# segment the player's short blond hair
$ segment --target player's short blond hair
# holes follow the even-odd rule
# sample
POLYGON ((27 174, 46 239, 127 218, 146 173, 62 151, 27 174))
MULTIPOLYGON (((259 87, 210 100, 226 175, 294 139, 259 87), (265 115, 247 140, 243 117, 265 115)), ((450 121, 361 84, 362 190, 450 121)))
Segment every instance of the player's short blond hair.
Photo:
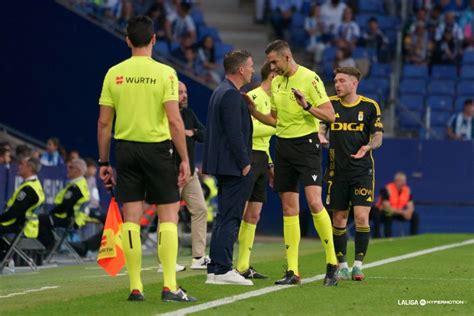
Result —
POLYGON ((356 81, 360 81, 361 74, 359 70, 357 68, 353 67, 339 67, 334 70, 334 74, 336 75, 339 73, 340 73, 355 77, 358 80, 356 81))

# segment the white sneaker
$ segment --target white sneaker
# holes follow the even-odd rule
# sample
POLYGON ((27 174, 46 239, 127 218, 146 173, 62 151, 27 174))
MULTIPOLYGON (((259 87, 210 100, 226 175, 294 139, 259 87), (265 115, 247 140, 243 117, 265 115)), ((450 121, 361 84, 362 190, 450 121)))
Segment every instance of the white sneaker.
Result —
POLYGON ((250 280, 246 279, 241 275, 234 269, 224 274, 220 275, 215 275, 214 280, 214 284, 231 285, 245 285, 250 286, 254 283, 250 280))
POLYGON ((207 281, 206 279, 205 284, 218 284, 216 283, 215 282, 215 274, 213 273, 208 273, 207 276, 207 281))
MULTIPOLYGON (((180 272, 185 270, 186 268, 186 267, 179 264, 176 264, 176 272, 180 272)), ((157 272, 162 273, 163 271, 162 265, 160 264, 159 263, 159 267, 157 271, 157 272)))
POLYGON ((192 265, 189 267, 193 270, 205 270, 207 269, 207 265, 210 261, 210 258, 207 256, 203 256, 199 259, 192 259, 192 265))

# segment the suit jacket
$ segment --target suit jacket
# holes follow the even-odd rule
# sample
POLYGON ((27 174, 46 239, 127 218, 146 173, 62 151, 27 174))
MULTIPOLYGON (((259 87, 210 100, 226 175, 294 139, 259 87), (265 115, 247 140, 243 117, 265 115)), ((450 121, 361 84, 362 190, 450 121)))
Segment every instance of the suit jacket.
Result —
POLYGON ((216 175, 222 175, 241 176, 242 169, 247 165, 251 163, 252 141, 252 137, 253 129, 250 114, 246 103, 241 96, 239 91, 230 80, 225 79, 214 91, 209 102, 203 158, 203 172, 207 174, 216 175))

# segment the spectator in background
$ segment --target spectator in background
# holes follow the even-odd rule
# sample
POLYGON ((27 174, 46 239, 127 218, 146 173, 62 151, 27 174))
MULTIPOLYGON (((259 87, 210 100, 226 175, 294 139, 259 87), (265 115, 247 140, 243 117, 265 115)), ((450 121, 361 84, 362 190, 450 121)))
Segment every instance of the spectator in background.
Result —
POLYGON ((186 54, 187 49, 190 48, 192 49, 193 41, 192 37, 189 35, 184 35, 180 40, 180 46, 175 49, 171 52, 171 56, 177 59, 177 61, 181 63, 182 64, 186 64, 188 61, 186 54))
POLYGON ((88 207, 90 214, 100 212, 100 198, 96 180, 97 172, 97 164, 95 160, 90 158, 85 159, 87 168, 86 171, 85 176, 90 194, 90 199, 88 207))
POLYGON ((341 43, 339 47, 337 48, 334 63, 334 69, 341 67, 354 67, 356 66, 355 61, 352 57, 352 51, 350 47, 349 47, 347 43, 341 43))
POLYGON ((474 46, 474 0, 471 0, 470 8, 465 10, 460 19, 459 23, 462 29, 466 47, 471 48, 474 46))
POLYGON ((266 4, 266 0, 255 0, 255 18, 254 23, 259 24, 264 24, 265 22, 265 14, 266 4))
MULTIPOLYGON (((59 151, 60 147, 60 143, 58 138, 54 137, 48 139, 46 148, 46 152, 42 155, 40 160, 42 165, 47 166, 54 166, 63 165, 64 163, 64 159, 60 153, 59 151)), ((30 152, 28 156, 31 154, 30 152)), ((18 157, 18 152, 17 155, 18 157)))
POLYGON ((221 81, 224 75, 222 64, 218 64, 216 58, 216 51, 214 41, 212 36, 208 35, 203 38, 198 48, 197 56, 204 66, 214 79, 214 81, 219 82, 221 81))
POLYGON ((407 30, 408 30, 409 33, 411 33, 415 32, 416 27, 420 24, 423 24, 425 27, 427 23, 427 18, 426 13, 427 11, 423 8, 417 9, 415 19, 412 20, 407 30))
POLYGON ((197 35, 196 32, 196 27, 194 22, 190 14, 191 8, 191 3, 182 1, 177 8, 177 14, 175 19, 171 23, 171 34, 173 42, 180 42, 180 39, 185 36, 189 36, 194 44, 197 35))
POLYGON ((153 0, 134 0, 132 4, 135 15, 145 15, 149 10, 153 2, 153 0))
POLYGON ((293 16, 293 12, 300 11, 302 3, 298 0, 271 0, 270 3, 271 16, 270 19, 274 32, 277 38, 281 39, 285 39, 285 31, 287 30, 293 16))
POLYGON ((129 20, 130 19, 135 16, 135 14, 133 4, 131 0, 123 0, 119 19, 117 21, 120 28, 125 28, 129 20))
POLYGON ((438 2, 442 9, 442 12, 452 12, 458 14, 464 10, 466 6, 464 2, 464 0, 439 0, 438 2))
POLYGON ((165 41, 169 43, 171 40, 171 25, 166 15, 166 11, 164 5, 160 3, 154 3, 148 11, 147 14, 152 20, 154 24, 154 30, 156 37, 157 41, 165 41))
POLYGON ((308 16, 304 20, 304 30, 308 33, 309 37, 309 42, 306 47, 306 51, 314 54, 314 61, 319 64, 321 61, 324 49, 326 46, 322 41, 322 36, 325 28, 323 22, 321 18, 321 6, 315 5, 310 8, 308 16))
POLYGON ((431 9, 430 14, 428 18, 426 23, 427 25, 427 30, 430 36, 430 40, 434 40, 436 31, 441 22, 442 14, 442 9, 438 4, 431 9))
POLYGON ((339 0, 327 0, 321 7, 321 13, 322 21, 326 28, 324 33, 325 40, 331 40, 335 36, 339 26, 341 24, 344 11, 346 7, 345 3, 339 0))
POLYGON ((473 120, 474 112, 474 101, 471 99, 467 99, 464 104, 463 111, 455 114, 449 119, 447 129, 447 134, 449 139, 456 140, 472 140, 474 135, 474 124, 473 120))
POLYGON ((436 29, 435 36, 435 40, 437 41, 441 41, 446 33, 447 32, 453 33, 452 34, 454 41, 458 42, 462 42, 463 38, 463 32, 461 28, 457 22, 456 21, 456 17, 454 12, 450 11, 445 13, 444 18, 444 22, 441 23, 436 29))
POLYGON ((0 165, 3 165, 8 168, 11 161, 11 152, 6 147, 2 146, 0 148, 0 165))
POLYGON ((443 35, 442 40, 436 42, 435 52, 433 58, 433 63, 438 64, 458 64, 462 56, 462 51, 461 42, 456 40, 452 30, 446 29, 443 35))
POLYGON ((305 19, 304 26, 305 30, 308 34, 309 38, 309 42, 306 48, 307 51, 314 54, 314 61, 319 64, 322 58, 322 54, 326 46, 322 41, 322 35, 325 29, 321 16, 321 8, 318 4, 311 7, 309 14, 305 19))
POLYGON ((362 34, 361 42, 364 47, 369 48, 375 49, 379 61, 387 59, 388 51, 388 44, 389 42, 387 37, 383 33, 379 26, 377 19, 375 17, 371 17, 368 21, 368 27, 366 31, 362 34))
POLYGON ((394 177, 394 181, 386 185, 381 191, 375 207, 371 210, 379 216, 375 216, 375 234, 379 234, 379 226, 382 221, 384 224, 384 230, 386 238, 392 237, 392 226, 393 220, 404 221, 410 221, 410 235, 414 235, 418 234, 419 221, 419 217, 414 205, 410 187, 407 184, 407 180, 406 175, 402 172, 397 172, 394 177))
POLYGON ((67 156, 66 162, 73 161, 71 160, 77 159, 81 159, 80 154, 78 150, 74 149, 75 150, 71 150, 67 156))
POLYGON ((407 35, 404 40, 406 62, 419 65, 423 65, 428 63, 430 59, 430 56, 433 45, 429 38, 429 35, 425 28, 425 23, 421 21, 418 21, 415 28, 413 32, 407 35))
POLYGON ((355 48, 360 36, 360 29, 357 23, 353 21, 353 12, 350 7, 346 7, 344 11, 343 16, 342 22, 339 26, 337 30, 337 40, 341 40, 346 41, 351 49, 355 48))

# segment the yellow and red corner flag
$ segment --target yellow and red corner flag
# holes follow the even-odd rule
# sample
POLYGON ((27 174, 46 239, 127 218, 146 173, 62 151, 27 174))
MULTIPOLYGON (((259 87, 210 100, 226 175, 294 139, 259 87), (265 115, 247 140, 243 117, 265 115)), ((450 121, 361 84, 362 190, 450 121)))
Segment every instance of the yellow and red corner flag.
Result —
POLYGON ((122 248, 121 233, 122 219, 118 205, 114 197, 112 197, 110 203, 105 223, 100 247, 97 259, 98 264, 108 273, 112 276, 115 276, 121 270, 125 263, 125 260, 122 248))

